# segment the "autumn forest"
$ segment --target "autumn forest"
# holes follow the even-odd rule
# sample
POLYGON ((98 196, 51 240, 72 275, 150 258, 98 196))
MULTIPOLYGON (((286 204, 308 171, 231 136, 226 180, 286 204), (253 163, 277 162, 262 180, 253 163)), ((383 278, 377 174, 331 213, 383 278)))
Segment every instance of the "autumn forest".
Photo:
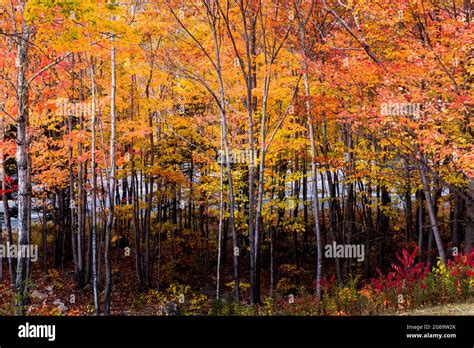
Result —
POLYGON ((0 315, 345 315, 400 314, 424 307, 474 303, 474 166, 472 103, 473 46, 472 4, 467 0, 0 0, 0 225, 0 315))

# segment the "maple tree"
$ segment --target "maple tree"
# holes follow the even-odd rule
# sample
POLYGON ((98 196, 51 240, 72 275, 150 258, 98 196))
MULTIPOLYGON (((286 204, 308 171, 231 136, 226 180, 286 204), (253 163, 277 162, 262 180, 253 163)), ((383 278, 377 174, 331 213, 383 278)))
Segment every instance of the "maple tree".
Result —
MULTIPOLYGON (((318 303, 323 303, 332 283, 344 284, 355 274, 367 280, 392 270, 397 259, 405 264, 419 262, 417 270, 426 278, 425 265, 448 264, 458 254, 471 255, 474 242, 474 155, 471 111, 472 41, 471 7, 469 1, 309 0, 88 1, 2 0, 0 7, 0 133, 1 191, 7 241, 29 246, 41 236, 43 270, 72 268, 77 289, 92 288, 94 313, 116 313, 113 302, 121 273, 132 274, 138 292, 162 291, 176 283, 198 287, 211 282, 218 300, 230 288, 235 302, 262 303, 262 297, 292 293, 303 287, 314 293, 318 303), (332 243, 365 245, 365 260, 361 265, 350 258, 324 258, 324 247, 332 243), (10 215, 11 205, 18 206, 18 218, 10 215)), ((25 313, 30 295, 31 261, 19 256, 17 266, 7 260, 19 315, 25 313)))

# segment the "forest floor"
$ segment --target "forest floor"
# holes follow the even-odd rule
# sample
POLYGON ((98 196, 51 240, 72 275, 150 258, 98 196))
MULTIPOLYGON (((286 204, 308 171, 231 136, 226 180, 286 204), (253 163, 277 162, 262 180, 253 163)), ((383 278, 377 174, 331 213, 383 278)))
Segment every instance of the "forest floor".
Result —
POLYGON ((474 315, 474 302, 470 302, 466 303, 457 303, 447 304, 436 306, 432 306, 423 308, 413 309, 403 312, 399 312, 398 315, 421 316, 439 315, 448 316, 453 316, 474 315))
MULTIPOLYGON (((58 272, 50 271, 46 277, 35 277, 34 288, 32 290, 31 303, 29 308, 28 315, 58 315, 77 316, 93 314, 92 299, 92 292, 89 285, 85 290, 76 290, 71 274, 63 278, 58 272), (58 309, 57 300, 68 308, 62 311, 58 309), (71 303, 71 295, 74 295, 74 303, 71 303)), ((142 297, 129 280, 133 277, 123 277, 123 273, 117 272, 116 277, 119 278, 116 284, 121 284, 112 295, 112 315, 161 315, 157 303, 144 303, 138 299, 142 297)), ((429 305, 422 307, 379 312, 371 315, 395 316, 474 316, 474 298, 470 298, 467 302, 456 302, 433 306, 429 305)), ((14 296, 9 285, 0 282, 0 315, 14 315, 14 308, 11 304, 14 296)))
MULTIPOLYGON (((31 291, 31 300, 27 315, 66 315, 71 316, 92 315, 94 311, 91 285, 79 290, 76 286, 71 262, 67 263, 64 268, 49 268, 47 272, 43 272, 41 262, 32 263, 30 287, 31 291)), ((126 270, 133 270, 133 258, 123 257, 121 253, 115 251, 111 254, 114 261, 112 269, 113 273, 112 315, 162 315, 158 299, 163 295, 154 290, 146 291, 140 291, 137 287, 135 276, 126 270)), ((449 303, 437 305, 428 305, 420 307, 379 312, 373 315, 418 316, 444 315, 448 316, 469 315, 474 317, 474 297, 470 297, 467 301, 449 303)), ((4 265, 3 281, 0 281, 0 315, 14 315, 13 298, 13 292, 8 280, 7 266, 4 265)), ((199 306, 191 312, 203 314, 209 313, 212 296, 205 296, 201 294, 204 300, 193 304, 199 306)), ((100 297, 103 303, 103 294, 101 290, 100 297)), ((167 297, 166 301, 171 300, 177 300, 167 297)), ((200 283, 197 279, 192 283, 200 283)), ((207 286, 212 287, 212 283, 207 286)))

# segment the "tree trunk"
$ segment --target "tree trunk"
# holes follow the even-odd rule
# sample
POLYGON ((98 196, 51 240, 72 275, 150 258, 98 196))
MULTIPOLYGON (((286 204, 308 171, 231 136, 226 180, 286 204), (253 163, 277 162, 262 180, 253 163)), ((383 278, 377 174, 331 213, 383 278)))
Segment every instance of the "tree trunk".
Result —
MULTIPOLYGON (((29 88, 27 78, 28 62, 29 28, 23 19, 21 31, 19 35, 17 55, 17 97, 18 107, 17 130, 17 140, 16 162, 18 173, 18 249, 25 248, 29 248, 28 234, 30 230, 28 214, 30 210, 28 206, 30 202, 28 198, 30 185, 28 173, 28 152, 29 142, 27 130, 29 120, 29 88)), ((27 255, 19 254, 17 260, 17 266, 15 286, 15 297, 16 313, 19 315, 24 315, 29 298, 27 283, 27 255)), ((21 12, 23 15, 26 4, 26 0, 22 4, 20 1, 21 12)))
MULTIPOLYGON (((321 288, 322 266, 322 244, 319 217, 319 202, 317 184, 318 180, 318 176, 316 160, 316 151, 315 134, 312 113, 310 99, 311 95, 310 90, 308 70, 308 65, 304 59, 301 64, 302 66, 306 100, 305 104, 310 140, 311 171, 312 187, 311 194, 312 192, 312 210, 317 248, 316 281, 316 292, 318 299, 321 299, 321 288)), ((305 26, 300 26, 300 36, 302 51, 305 52, 305 26)))
MULTIPOLYGON (((240 297, 239 270, 239 259, 240 255, 235 222, 235 208, 234 189, 232 173, 232 168, 230 160, 230 150, 228 138, 226 103, 224 85, 222 74, 220 43, 217 30, 215 26, 212 27, 215 50, 216 64, 216 70, 219 86, 219 94, 220 98, 219 103, 220 114, 223 137, 223 142, 226 164, 227 177, 229 188, 229 207, 230 213, 229 222, 232 236, 233 252, 234 290, 234 296, 236 301, 239 301, 240 297)), ((224 257, 225 255, 225 248, 227 232, 224 239, 224 257)))
POLYGON ((438 250, 440 258, 442 263, 446 263, 446 257, 439 228, 438 225, 434 206, 428 179, 426 175, 426 170, 423 163, 420 163, 419 168, 422 181, 423 185, 423 188, 427 205, 428 213, 430 221, 432 231, 438 250))
MULTIPOLYGON (((3 192, 2 197, 2 201, 4 210, 4 214, 3 216, 7 234, 7 242, 9 245, 13 245, 12 229, 11 224, 11 219, 9 209, 9 204, 7 195, 6 191, 7 189, 6 182, 5 159, 2 147, 0 149, 0 171, 1 189, 3 192)), ((14 286, 16 276, 12 258, 8 258, 8 262, 10 279, 10 283, 14 286)), ((3 141, 5 133, 3 123, 0 126, 0 141, 3 141)))
POLYGON ((470 199, 466 203, 466 212, 465 243, 465 249, 464 251, 466 255, 470 255, 472 253, 474 246, 474 181, 470 181, 468 189, 468 196, 470 199))
POLYGON ((92 204, 91 210, 92 218, 92 282, 94 301, 95 314, 98 315, 100 311, 98 287, 97 256, 97 205, 96 207, 97 199, 97 187, 96 164, 96 116, 95 111, 96 107, 95 102, 96 95, 95 78, 94 63, 91 59, 91 91, 92 95, 91 112, 91 129, 92 133, 91 146, 91 164, 92 186, 92 198, 91 196, 92 204))
POLYGON ((116 85, 116 71, 115 54, 114 37, 112 37, 111 62, 111 74, 112 78, 111 85, 111 121, 110 128, 111 126, 110 145, 110 176, 108 182, 108 212, 106 229, 105 234, 105 267, 106 275, 104 299, 104 312, 106 315, 110 314, 110 298, 112 282, 112 276, 110 258, 110 245, 113 222, 114 222, 114 214, 115 202, 114 195, 116 187, 116 163, 115 165, 116 157, 116 114, 115 107, 116 85))

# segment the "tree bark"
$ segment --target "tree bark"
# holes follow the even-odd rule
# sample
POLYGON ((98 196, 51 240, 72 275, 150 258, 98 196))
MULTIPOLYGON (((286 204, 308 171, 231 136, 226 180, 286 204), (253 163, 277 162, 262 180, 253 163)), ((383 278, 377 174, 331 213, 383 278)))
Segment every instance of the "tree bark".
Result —
MULTIPOLYGON (((18 35, 17 62, 17 100, 18 106, 17 129, 17 142, 16 161, 18 173, 18 249, 25 248, 29 248, 29 242, 28 238, 30 229, 28 214, 30 210, 28 206, 30 202, 28 198, 30 185, 28 171, 28 154, 29 142, 28 133, 29 111, 29 88, 26 74, 28 69, 28 54, 30 34, 30 29, 23 18, 21 31, 18 35)), ((29 298, 29 294, 27 284, 27 255, 19 254, 17 260, 17 266, 15 286, 15 301, 17 315, 24 315, 29 298)), ((20 12, 24 14, 26 2, 20 2, 20 12)))
POLYGON ((111 120, 110 129, 111 133, 110 138, 110 176, 108 179, 108 212, 106 229, 105 234, 105 269, 106 275, 104 299, 104 312, 106 315, 110 314, 110 298, 112 282, 112 276, 110 258, 110 245, 114 216, 115 201, 114 197, 116 186, 116 136, 116 107, 115 103, 116 89, 116 69, 115 54, 114 37, 112 37, 111 62, 111 120))
POLYGON ((97 186, 96 163, 96 98, 95 71, 93 58, 91 58, 91 91, 92 95, 91 110, 91 153, 91 164, 92 186, 92 205, 91 209, 92 227, 92 284, 93 291, 95 313, 97 316, 100 312, 99 296, 98 292, 97 251, 97 186))
MULTIPOLYGON (((304 58, 301 63, 301 67, 303 72, 303 76, 305 92, 305 106, 309 133, 310 141, 310 154, 311 158, 310 163, 311 167, 312 191, 312 210, 314 227, 314 231, 316 239, 317 249, 316 274, 316 293, 319 300, 321 299, 322 258, 322 245, 320 224, 319 217, 319 202, 317 185, 318 179, 318 174, 316 160, 316 147, 314 126, 310 99, 311 97, 308 70, 308 64, 304 58)), ((306 53, 306 26, 307 22, 304 21, 300 23, 300 41, 301 49, 304 56, 306 53)))
POLYGON ((426 170, 423 163, 420 163, 419 168, 423 186, 427 207, 429 217, 432 231, 442 263, 446 263, 446 255, 444 249, 442 240, 439 228, 437 221, 436 215, 428 179, 426 174, 426 170))

